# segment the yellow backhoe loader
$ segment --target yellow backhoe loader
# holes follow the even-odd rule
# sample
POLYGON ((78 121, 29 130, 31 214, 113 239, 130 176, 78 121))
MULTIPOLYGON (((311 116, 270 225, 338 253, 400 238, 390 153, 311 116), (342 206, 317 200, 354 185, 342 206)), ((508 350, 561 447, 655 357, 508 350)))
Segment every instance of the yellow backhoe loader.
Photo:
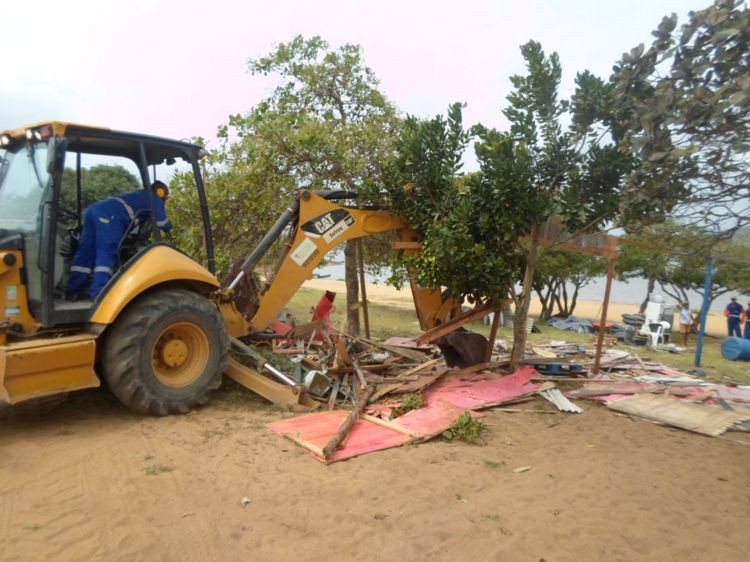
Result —
MULTIPOLYGON (((351 193, 300 191, 296 199, 224 286, 217 280, 208 205, 200 167, 202 147, 187 142, 60 122, 46 122, 0 133, 0 403, 11 403, 97 386, 102 379, 126 406, 139 412, 160 415, 184 413, 208 400, 210 392, 219 387, 223 373, 282 407, 302 409, 315 406, 303 387, 268 363, 241 340, 264 332, 332 248, 347 240, 390 231, 399 231, 405 247, 416 238, 403 219, 387 212, 340 206, 336 201, 353 197, 351 193), (65 282, 71 266, 71 254, 64 251, 66 237, 82 220, 81 158, 120 158, 134 167, 150 200, 151 214, 135 221, 119 245, 119 268, 94 300, 65 300, 65 282), (204 267, 164 239, 150 217, 156 216, 149 171, 179 161, 192 171, 203 223, 204 267), (273 242, 289 232, 289 241, 273 275, 262 286, 252 271, 273 242), (254 367, 230 357, 230 349, 249 358, 254 367)), ((456 313, 458 303, 413 282, 412 287, 420 323, 424 330, 434 328, 456 313)))

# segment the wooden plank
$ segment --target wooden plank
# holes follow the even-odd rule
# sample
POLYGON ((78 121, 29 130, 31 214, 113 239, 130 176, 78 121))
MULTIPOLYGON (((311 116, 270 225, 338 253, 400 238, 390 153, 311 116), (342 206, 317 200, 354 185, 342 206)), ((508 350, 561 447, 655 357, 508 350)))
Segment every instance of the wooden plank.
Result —
POLYGON ((412 375, 427 368, 438 365, 438 363, 444 363, 444 360, 440 359, 431 359, 406 371, 398 373, 398 377, 404 377, 412 375))
POLYGON ((365 413, 361 415, 361 418, 382 426, 399 432, 414 438, 419 438, 423 437, 422 435, 409 429, 399 425, 390 421, 385 420, 365 413))
POLYGON ((485 357, 485 361, 487 362, 491 361, 498 328, 499 325, 500 313, 499 307, 494 310, 494 311, 487 351, 485 357))
POLYGON ((344 337, 339 336, 336 340, 336 345, 338 365, 343 366, 351 367, 353 363, 352 359, 346 347, 346 342, 344 337))
POLYGON ((364 262, 364 252, 361 238, 356 240, 358 261, 360 288, 361 295, 362 297, 361 302, 365 333, 366 338, 370 338, 370 329, 368 304, 366 290, 366 284, 364 262))
POLYGON ((721 406, 691 403, 674 397, 656 394, 643 393, 607 404, 607 407, 613 410, 670 425, 698 433, 714 437, 720 435, 735 423, 741 422, 750 419, 750 411, 744 412, 732 412, 724 410, 721 406))
POLYGON ((443 370, 437 372, 433 371, 429 374, 423 375, 416 381, 403 383, 396 383, 380 387, 376 394, 372 397, 373 401, 392 392, 407 393, 420 391, 434 383, 439 378, 449 371, 443 370))
POLYGON ((417 340, 417 345, 425 345, 434 341, 458 329, 466 324, 480 319, 493 311, 492 307, 489 303, 461 314, 454 318, 434 328, 423 333, 417 340))
POLYGON ((340 387, 341 381, 341 377, 336 377, 331 392, 328 403, 328 410, 330 411, 334 409, 336 404, 338 393, 340 387))
POLYGON ((410 241, 397 241, 391 243, 391 248, 395 250, 421 250, 422 246, 420 242, 410 241))
POLYGON ((308 450, 314 454, 319 456, 324 459, 323 449, 313 443, 302 438, 295 434, 283 433, 284 437, 298 444, 304 448, 308 450))

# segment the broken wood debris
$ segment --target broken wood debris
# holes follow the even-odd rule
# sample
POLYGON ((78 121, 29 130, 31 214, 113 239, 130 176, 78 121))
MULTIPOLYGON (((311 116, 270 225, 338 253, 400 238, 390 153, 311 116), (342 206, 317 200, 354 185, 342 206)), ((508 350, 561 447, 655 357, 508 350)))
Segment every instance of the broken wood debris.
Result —
POLYGON ((639 417, 715 437, 727 430, 750 431, 750 388, 713 384, 623 349, 610 349, 600 357, 599 374, 590 373, 594 355, 581 344, 562 341, 536 342, 529 347, 521 363, 524 367, 508 375, 509 347, 504 341, 487 347, 475 364, 463 368, 451 367, 442 347, 446 335, 462 333, 455 331, 465 320, 483 315, 482 308, 459 315, 457 321, 417 338, 390 338, 382 343, 374 339, 348 335, 322 323, 285 332, 284 339, 274 340, 273 351, 288 358, 296 355, 294 381, 306 385, 311 371, 318 372, 316 387, 308 386, 308 393, 329 411, 315 414, 268 425, 270 429, 297 442, 321 461, 331 463, 372 451, 435 437, 452 426, 463 413, 499 406, 499 411, 550 414, 584 412, 569 398, 597 400, 635 420, 639 417), (541 398, 555 405, 555 410, 506 408, 511 405, 541 398))

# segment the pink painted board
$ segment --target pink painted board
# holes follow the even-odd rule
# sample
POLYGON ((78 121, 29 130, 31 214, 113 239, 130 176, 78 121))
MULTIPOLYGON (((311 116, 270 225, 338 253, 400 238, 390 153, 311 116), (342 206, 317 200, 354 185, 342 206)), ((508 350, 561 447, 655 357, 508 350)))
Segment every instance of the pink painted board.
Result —
MULTIPOLYGON (((450 428, 456 421, 460 415, 464 413, 466 409, 446 401, 438 400, 433 402, 426 407, 416 410, 411 411, 390 422, 420 434, 424 440, 435 436, 450 428)), ((483 417, 483 414, 476 412, 471 413, 473 418, 483 417)))
POLYGON ((455 378, 439 381, 428 388, 425 394, 427 399, 428 405, 441 400, 451 403, 464 409, 479 409, 514 399, 535 392, 541 385, 535 384, 529 384, 530 379, 540 375, 532 366, 525 366, 512 374, 498 379, 483 379, 479 376, 467 381, 463 381, 455 378))
POLYGON ((378 450, 399 446, 413 440, 413 437, 392 429, 361 419, 355 422, 344 443, 344 447, 337 449, 327 460, 319 453, 337 432, 349 413, 343 409, 333 411, 315 413, 267 424, 268 428, 279 435, 287 437, 298 443, 320 461, 328 464, 378 450))

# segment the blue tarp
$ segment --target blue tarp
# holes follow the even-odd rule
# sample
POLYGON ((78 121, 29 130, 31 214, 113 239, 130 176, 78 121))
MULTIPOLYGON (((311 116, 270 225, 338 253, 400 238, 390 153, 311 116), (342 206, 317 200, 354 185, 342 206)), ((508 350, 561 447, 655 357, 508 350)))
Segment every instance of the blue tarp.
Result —
POLYGON ((582 333, 594 333, 594 328, 592 322, 586 319, 580 319, 572 315, 567 318, 552 318, 546 324, 557 329, 577 332, 582 333))

